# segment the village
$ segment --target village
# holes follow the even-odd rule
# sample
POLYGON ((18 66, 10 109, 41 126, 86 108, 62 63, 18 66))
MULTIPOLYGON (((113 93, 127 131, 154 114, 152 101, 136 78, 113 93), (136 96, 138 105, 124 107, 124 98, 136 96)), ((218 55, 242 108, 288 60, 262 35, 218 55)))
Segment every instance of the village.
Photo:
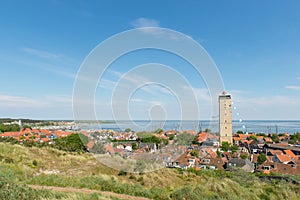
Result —
POLYGON ((14 142, 30 146, 38 143, 40 147, 45 146, 55 147, 61 150, 72 151, 81 151, 91 153, 96 155, 100 154, 113 157, 118 157, 127 160, 142 160, 149 163, 155 163, 161 166, 170 168, 203 170, 210 169, 230 171, 240 169, 251 173, 258 172, 266 174, 300 174, 300 133, 271 133, 267 134, 263 133, 250 133, 239 130, 233 133, 232 124, 231 95, 224 91, 219 96, 219 133, 214 133, 208 128, 203 131, 191 130, 163 130, 161 127, 154 131, 146 132, 136 132, 128 128, 124 130, 104 129, 97 130, 76 128, 76 123, 71 121, 67 122, 43 123, 44 126, 36 126, 30 127, 22 126, 21 121, 15 121, 8 124, 2 124, 2 131, 0 135, 0 139, 4 140, 8 138, 13 138, 14 142), (14 131, 16 127, 22 127, 18 131, 14 131), (11 129, 4 129, 3 126, 11 127, 11 129), (66 138, 66 141, 60 141, 61 138, 66 138), (76 143, 73 147, 71 143, 76 143))
POLYGON ((112 156, 117 155, 125 159, 136 159, 141 155, 156 156, 156 160, 160 159, 165 167, 174 168, 179 168, 185 170, 191 168, 198 170, 214 169, 219 170, 230 170, 241 169, 247 172, 261 172, 267 174, 300 174, 300 133, 291 134, 287 133, 279 134, 245 134, 240 131, 232 135, 232 143, 226 142, 220 143, 220 136, 210 133, 209 129, 198 133, 194 130, 187 130, 180 132, 173 130, 165 130, 160 129, 151 133, 136 133, 128 128, 124 131, 108 130, 97 130, 79 131, 52 129, 24 128, 17 132, 5 132, 0 135, 1 138, 13 138, 21 144, 27 141, 32 141, 36 143, 44 143, 50 145, 54 143, 56 138, 64 138, 74 134, 82 134, 88 138, 85 151, 96 154, 104 154, 112 156), (176 149, 177 154, 173 155, 176 149))

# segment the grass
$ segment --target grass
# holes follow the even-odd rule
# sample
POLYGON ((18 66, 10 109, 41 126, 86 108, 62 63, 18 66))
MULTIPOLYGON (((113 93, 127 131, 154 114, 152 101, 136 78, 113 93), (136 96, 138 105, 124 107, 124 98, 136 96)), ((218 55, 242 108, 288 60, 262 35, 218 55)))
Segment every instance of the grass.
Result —
MULTIPOLYGON (((96 190, 146 197, 153 199, 260 199, 298 199, 300 192, 300 186, 291 184, 284 181, 268 182, 261 182, 260 179, 253 174, 246 173, 241 171, 229 172, 210 170, 195 171, 193 170, 185 171, 167 168, 149 173, 143 174, 120 173, 100 163, 91 154, 68 153, 54 149, 48 148, 24 147, 19 145, 15 145, 0 143, 0 180, 4 183, 14 184, 17 189, 20 184, 25 184, 66 187, 85 188, 96 190)), ((41 194, 38 199, 98 199, 113 198, 94 194, 67 193, 47 191, 33 190, 24 187, 29 194, 34 193, 41 194)), ((10 187, 0 192, 7 191, 18 194, 19 189, 13 190, 10 187)), ((299 180, 299 175, 292 178, 299 180)))

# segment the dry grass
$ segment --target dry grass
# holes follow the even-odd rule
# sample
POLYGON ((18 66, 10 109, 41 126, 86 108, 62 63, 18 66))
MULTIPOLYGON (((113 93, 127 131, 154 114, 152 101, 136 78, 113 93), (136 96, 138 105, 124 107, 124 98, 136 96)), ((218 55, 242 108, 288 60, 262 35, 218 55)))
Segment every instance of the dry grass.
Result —
MULTIPOLYGON (((118 175, 119 171, 110 168, 98 162, 92 155, 88 154, 68 153, 54 149, 49 148, 23 147, 23 146, 0 143, 0 156, 3 160, 0 163, 0 179, 2 175, 6 179, 15 182, 19 182, 46 185, 62 186, 85 187, 92 189, 100 189, 97 185, 103 182, 114 182, 121 190, 117 193, 122 193, 128 186, 132 187, 141 188, 146 192, 144 196, 163 193, 159 196, 155 196, 154 199, 168 199, 170 195, 175 199, 181 199, 189 197, 189 199, 200 199, 199 195, 205 199, 284 199, 298 199, 300 194, 300 186, 290 184, 284 182, 268 183, 262 182, 251 174, 241 172, 232 174, 228 173, 218 174, 214 171, 204 171, 200 175, 190 172, 179 172, 178 170, 165 168, 150 173, 140 174, 129 174, 121 176, 118 175), (35 159, 37 165, 32 164, 35 159), (11 158, 12 162, 8 162, 11 158), (9 160, 6 163, 5 159, 9 160), (187 196, 181 197, 185 194, 187 196)), ((80 199, 78 194, 68 194, 70 199, 80 199)), ((103 196, 99 199, 105 199, 109 197, 103 196)), ((134 193, 135 189, 130 192, 134 193)))

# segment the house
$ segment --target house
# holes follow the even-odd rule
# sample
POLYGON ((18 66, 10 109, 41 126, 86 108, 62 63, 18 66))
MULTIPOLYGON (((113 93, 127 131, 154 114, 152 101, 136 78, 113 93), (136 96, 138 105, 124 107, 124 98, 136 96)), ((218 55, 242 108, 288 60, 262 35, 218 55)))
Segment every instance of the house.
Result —
POLYGON ((250 144, 248 142, 248 148, 249 152, 254 153, 261 153, 263 152, 265 143, 263 141, 257 139, 253 140, 250 144))
POLYGON ((300 163, 297 163, 293 161, 287 164, 280 163, 276 162, 265 161, 260 167, 259 165, 258 171, 263 172, 267 174, 272 173, 270 172, 274 173, 289 174, 293 175, 300 174, 300 169, 299 165, 300 163))
POLYGON ((251 161, 247 159, 231 158, 233 159, 229 159, 226 167, 227 170, 234 170, 235 168, 239 168, 247 172, 254 172, 254 164, 250 162, 251 161))
POLYGON ((290 150, 284 150, 284 153, 290 157, 290 158, 294 160, 295 159, 297 159, 297 156, 290 150))
POLYGON ((91 141, 89 141, 86 146, 87 150, 87 151, 91 151, 91 150, 93 147, 95 143, 95 141, 93 140, 91 141))
POLYGON ((125 150, 129 151, 130 153, 132 151, 132 147, 131 144, 127 144, 126 146, 125 144, 125 150))
POLYGON ((186 152, 180 156, 174 161, 168 164, 168 167, 173 167, 177 168, 186 169, 191 167, 195 167, 199 162, 199 160, 193 156, 190 155, 189 152, 186 152))
POLYGON ((272 139, 268 137, 265 137, 264 139, 265 143, 273 143, 272 139))
POLYGON ((275 155, 272 160, 274 161, 272 162, 277 162, 285 164, 289 163, 291 160, 292 159, 288 156, 283 154, 284 155, 275 155))
POLYGON ((208 158, 204 158, 199 161, 199 165, 197 165, 201 168, 199 169, 224 169, 225 161, 221 158, 216 158, 206 157, 208 158))
POLYGON ((280 150, 268 150, 267 152, 267 156, 272 156, 279 155, 283 155, 283 152, 280 150))

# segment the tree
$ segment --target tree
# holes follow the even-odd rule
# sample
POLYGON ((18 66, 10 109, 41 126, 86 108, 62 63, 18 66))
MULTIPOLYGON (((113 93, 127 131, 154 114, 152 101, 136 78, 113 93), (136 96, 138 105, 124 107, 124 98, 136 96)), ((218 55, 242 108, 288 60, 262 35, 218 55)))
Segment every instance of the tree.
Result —
POLYGON ((0 125, 0 131, 3 132, 16 132, 20 131, 20 126, 16 124, 7 125, 1 124, 0 125))
POLYGON ((193 150, 192 152, 191 150, 191 154, 190 152, 191 156, 197 157, 195 158, 199 158, 199 153, 197 151, 193 150))
POLYGON ((241 154, 240 157, 242 159, 246 159, 248 157, 247 154, 241 154))
POLYGON ((237 133, 238 134, 243 134, 243 131, 242 130, 238 130, 237 133))
POLYGON ((27 125, 23 125, 23 129, 30 128, 28 129, 32 129, 31 126, 27 125))
POLYGON ((159 128, 155 131, 155 133, 159 133, 163 132, 163 129, 159 128))
POLYGON ((239 148, 238 147, 236 144, 233 144, 233 146, 232 144, 230 148, 232 152, 237 152, 239 148))
POLYGON ((221 158, 221 153, 218 149, 216 152, 217 153, 217 157, 220 158, 221 158))
POLYGON ((130 128, 126 128, 125 131, 127 133, 131 132, 131 129, 130 128))
POLYGON ((222 145, 220 147, 222 151, 227 152, 229 151, 230 147, 230 143, 228 142, 222 142, 222 145))
POLYGON ((212 131, 210 130, 212 129, 206 128, 204 132, 209 133, 212 131))
POLYGON ((263 153, 259 155, 257 160, 258 164, 262 164, 263 163, 267 160, 266 155, 267 154, 263 154, 263 153))
POLYGON ((277 134, 272 134, 271 138, 274 142, 278 143, 279 142, 279 138, 277 134))
POLYGON ((83 141, 87 140, 87 137, 83 135, 76 134, 72 134, 70 135, 62 138, 58 138, 54 140, 55 144, 54 147, 55 147, 61 150, 73 152, 81 152, 85 150, 85 144, 83 141))
POLYGON ((132 148, 133 150, 137 150, 139 148, 137 144, 136 143, 132 143, 132 148))
POLYGON ((253 140, 256 139, 256 136, 252 135, 249 137, 249 138, 253 140))
POLYGON ((169 137, 169 140, 173 140, 175 137, 174 133, 173 135, 172 133, 169 137))
POLYGON ((192 144, 192 143, 194 139, 194 135, 186 133, 181 133, 183 134, 179 134, 177 137, 177 141, 178 145, 188 145, 192 144))

